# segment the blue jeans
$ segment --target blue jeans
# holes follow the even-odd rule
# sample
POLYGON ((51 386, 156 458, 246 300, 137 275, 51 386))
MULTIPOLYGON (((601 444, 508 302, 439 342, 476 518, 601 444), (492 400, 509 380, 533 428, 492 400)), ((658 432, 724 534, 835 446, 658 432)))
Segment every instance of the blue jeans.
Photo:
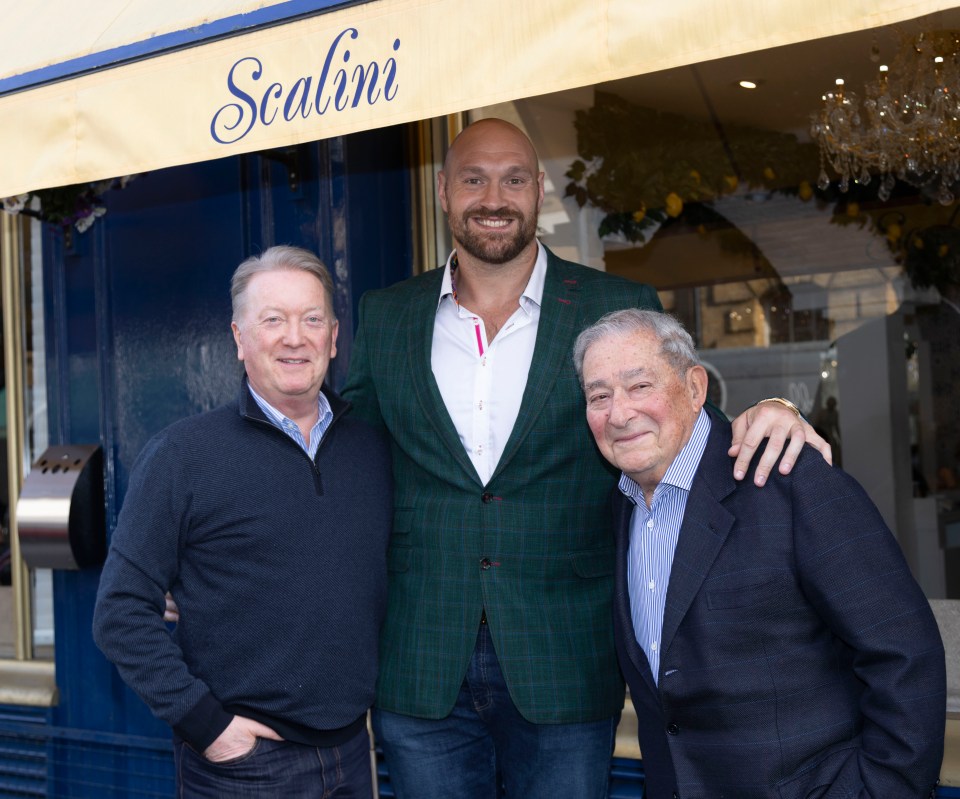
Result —
POLYGON ((391 783, 398 799, 497 799, 502 785, 507 799, 603 799, 608 796, 609 772, 618 717, 595 722, 563 724, 534 724, 523 718, 510 699, 487 626, 481 625, 477 643, 454 709, 447 718, 436 720, 418 718, 373 708, 373 724, 376 739, 383 749, 391 783))
POLYGON ((259 739, 252 750, 242 757, 222 763, 212 763, 184 742, 174 739, 174 750, 178 799, 225 799, 229 798, 285 799, 372 799, 372 784, 369 736, 365 727, 357 736, 340 746, 320 748, 290 742, 259 739))

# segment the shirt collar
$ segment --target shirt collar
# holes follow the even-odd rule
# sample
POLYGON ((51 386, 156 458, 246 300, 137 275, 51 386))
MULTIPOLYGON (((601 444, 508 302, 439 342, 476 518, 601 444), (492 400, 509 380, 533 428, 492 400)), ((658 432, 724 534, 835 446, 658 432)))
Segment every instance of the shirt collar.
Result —
MULTIPOLYGON (((698 466, 704 452, 712 424, 708 413, 701 407, 690 438, 668 468, 656 490, 665 485, 673 486, 689 492, 698 466)), ((618 486, 619 490, 634 503, 646 505, 643 490, 632 478, 622 473, 618 486)))
MULTIPOLYGON (((296 424, 257 393, 247 380, 247 386, 250 393, 254 400, 267 417, 267 418, 282 428, 285 422, 288 424, 296 424)), ((318 395, 318 423, 326 418, 327 414, 332 415, 332 409, 328 399, 321 389, 318 395)))
MULTIPOLYGON (((521 307, 525 307, 528 302, 535 303, 539 308, 542 304, 547 265, 547 257, 546 250, 537 239, 537 256, 533 270, 526 286, 521 295, 520 302, 521 307)), ((454 278, 452 268, 452 264, 456 251, 454 250, 448 258, 445 266, 438 303, 438 307, 448 298, 453 301, 454 278)))

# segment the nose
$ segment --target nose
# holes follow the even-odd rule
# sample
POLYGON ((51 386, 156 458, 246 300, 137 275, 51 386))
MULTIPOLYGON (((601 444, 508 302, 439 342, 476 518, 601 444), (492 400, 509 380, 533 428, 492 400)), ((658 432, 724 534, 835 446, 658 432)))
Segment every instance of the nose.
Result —
POLYGON ((616 391, 612 395, 609 416, 609 422, 613 427, 622 428, 627 426, 632 419, 636 415, 625 395, 622 392, 616 391))
POLYGON ((302 343, 303 337, 298 321, 290 319, 284 327, 283 342, 287 345, 293 347, 299 346, 302 343))
POLYGON ((486 209, 498 209, 504 207, 505 203, 501 184, 498 180, 491 180, 485 185, 485 189, 481 198, 481 205, 486 209))

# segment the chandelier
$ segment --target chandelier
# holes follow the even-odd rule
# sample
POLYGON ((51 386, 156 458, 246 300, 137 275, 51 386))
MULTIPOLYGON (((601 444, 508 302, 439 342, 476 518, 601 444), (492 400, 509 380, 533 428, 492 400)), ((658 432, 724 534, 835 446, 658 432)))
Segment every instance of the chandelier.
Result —
MULTIPOLYGON (((960 31, 938 31, 905 38, 890 67, 881 64, 877 79, 865 84, 863 101, 838 78, 836 90, 823 95, 821 110, 812 116, 811 134, 819 146, 821 167, 818 184, 824 190, 831 184, 825 167, 828 163, 840 176, 839 190, 846 193, 852 180, 866 186, 874 176, 880 179, 878 197, 886 201, 898 179, 932 191, 942 205, 952 204, 960 176, 960 31)), ((872 57, 879 61, 879 51, 875 45, 872 57)))

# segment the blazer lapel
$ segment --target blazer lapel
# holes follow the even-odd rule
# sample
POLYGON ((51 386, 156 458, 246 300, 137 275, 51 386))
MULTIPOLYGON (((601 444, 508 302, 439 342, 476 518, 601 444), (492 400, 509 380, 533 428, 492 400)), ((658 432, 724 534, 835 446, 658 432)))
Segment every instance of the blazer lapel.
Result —
POLYGON ((492 479, 505 469, 539 418, 544 405, 552 393, 553 387, 564 368, 572 368, 571 353, 574 340, 578 332, 579 287, 576 281, 564 279, 562 268, 555 256, 547 249, 547 268, 534 353, 517 418, 492 479))
POLYGON ((408 306, 402 327, 406 328, 407 350, 410 354, 409 368, 415 393, 422 408, 424 418, 430 421, 439 439, 451 453, 471 480, 482 486, 482 482, 465 450, 444 402, 432 370, 432 342, 443 271, 441 267, 430 274, 437 274, 435 279, 422 281, 420 292, 408 306))
POLYGON ((667 652, 683 619, 690 607, 734 523, 734 517, 720 502, 736 488, 732 473, 732 463, 726 452, 730 438, 730 425, 713 417, 711 432, 688 499, 673 561, 667 593, 661 641, 661 652, 667 652))

